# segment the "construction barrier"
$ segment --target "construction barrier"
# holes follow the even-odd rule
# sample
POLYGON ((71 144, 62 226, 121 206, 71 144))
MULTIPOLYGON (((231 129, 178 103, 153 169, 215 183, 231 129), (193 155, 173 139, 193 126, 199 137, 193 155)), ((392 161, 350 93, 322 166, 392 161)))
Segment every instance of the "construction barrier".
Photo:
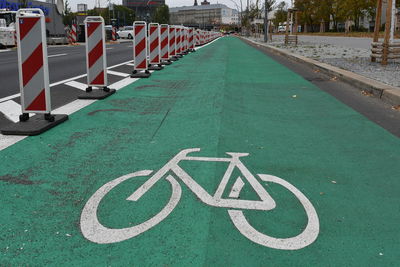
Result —
POLYGON ((88 16, 84 22, 85 26, 86 48, 87 86, 86 93, 77 97, 80 99, 103 99, 116 92, 108 88, 107 69, 105 29, 104 19, 100 16, 88 16), (102 90, 93 90, 93 87, 102 88, 102 90))
POLYGON ((116 27, 112 27, 112 41, 117 41, 117 31, 116 27))
POLYGON ((170 29, 169 25, 165 24, 161 24, 163 25, 160 25, 160 53, 161 64, 164 65, 170 65, 171 63, 170 58, 169 47, 170 49, 169 37, 169 33, 170 29))
POLYGON ((178 60, 176 46, 176 27, 171 25, 170 27, 169 25, 169 51, 170 59, 171 61, 175 61, 178 60))
POLYGON ((21 9, 17 12, 16 17, 18 56, 19 82, 20 83, 21 103, 22 115, 19 116, 20 122, 7 127, 1 130, 2 134, 23 135, 37 135, 51 128, 68 119, 67 115, 51 115, 51 102, 49 77, 46 32, 45 17, 43 11, 39 9, 34 8, 32 9, 21 9), (44 114, 44 120, 37 117, 30 119, 29 113, 44 114))
POLYGON ((151 75, 148 69, 148 63, 147 56, 148 58, 147 39, 147 23, 142 21, 134 22, 133 30, 134 30, 133 52, 134 56, 134 70, 131 76, 133 78, 147 78, 151 75))
POLYGON ((159 27, 160 28, 158 23, 150 23, 149 26, 148 34, 149 38, 149 70, 161 70, 164 68, 161 66, 160 51, 160 35, 159 37, 160 31, 159 27))
POLYGON ((186 49, 186 29, 185 27, 181 27, 181 54, 186 55, 187 53, 185 47, 186 49))
POLYGON ((195 46, 200 46, 200 30, 196 29, 194 32, 195 46))
POLYGON ((182 35, 181 28, 180 26, 176 26, 176 40, 175 44, 176 50, 176 56, 181 57, 182 57, 181 52, 181 37, 182 35))
POLYGON ((71 39, 72 43, 76 43, 77 41, 77 26, 76 24, 72 24, 71 30, 70 35, 71 33, 71 39))
POLYGON ((188 28, 185 27, 183 30, 184 32, 184 53, 188 53, 188 28))
POLYGON ((188 47, 189 51, 194 52, 195 50, 194 34, 194 30, 193 28, 189 28, 188 33, 188 47))

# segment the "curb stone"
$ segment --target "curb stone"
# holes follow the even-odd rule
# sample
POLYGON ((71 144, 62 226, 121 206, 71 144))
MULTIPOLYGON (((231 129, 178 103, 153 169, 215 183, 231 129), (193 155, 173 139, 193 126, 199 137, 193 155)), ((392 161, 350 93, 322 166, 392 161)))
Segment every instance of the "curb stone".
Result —
POLYGON ((319 70, 323 73, 331 76, 335 76, 342 81, 350 84, 356 87, 361 90, 366 90, 373 94, 374 96, 379 98, 383 101, 387 103, 395 106, 400 104, 400 88, 388 85, 383 83, 358 74, 345 70, 333 66, 328 64, 319 62, 315 60, 299 55, 294 54, 286 51, 282 49, 278 48, 265 44, 254 41, 245 37, 239 37, 243 39, 256 45, 264 47, 271 52, 279 55, 284 56, 296 61, 310 66, 319 70))

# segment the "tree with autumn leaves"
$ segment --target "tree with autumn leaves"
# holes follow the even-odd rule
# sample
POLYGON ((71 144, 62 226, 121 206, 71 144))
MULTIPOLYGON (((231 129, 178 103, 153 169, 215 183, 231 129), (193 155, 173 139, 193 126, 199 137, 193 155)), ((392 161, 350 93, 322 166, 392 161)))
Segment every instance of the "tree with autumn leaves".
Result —
POLYGON ((355 25, 355 29, 359 30, 360 28, 359 21, 363 16, 368 15, 374 18, 376 5, 376 0, 295 0, 295 7, 300 11, 299 15, 300 23, 307 25, 314 25, 319 24, 321 21, 328 22, 332 21, 336 30, 339 23, 349 20, 353 21, 355 25))

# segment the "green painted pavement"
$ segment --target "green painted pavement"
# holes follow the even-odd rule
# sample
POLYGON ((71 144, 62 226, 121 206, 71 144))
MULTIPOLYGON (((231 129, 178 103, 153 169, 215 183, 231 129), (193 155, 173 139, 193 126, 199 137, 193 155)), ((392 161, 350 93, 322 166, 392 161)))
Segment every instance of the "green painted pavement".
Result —
MULTIPOLYGON (((0 265, 104 266, 144 266, 149 265, 190 266, 394 266, 400 261, 400 165, 400 140, 266 56, 235 38, 224 38, 156 73, 150 78, 130 85, 104 101, 97 102, 71 116, 70 121, 40 136, 28 138, 0 152, 0 265), (320 232, 317 240, 308 247, 292 251, 274 249, 255 244, 240 234, 231 221, 225 208, 215 208, 202 203, 181 181, 182 197, 177 207, 164 221, 141 235, 119 243, 100 245, 86 240, 80 231, 80 216, 85 203, 102 185, 123 175, 141 170, 158 170, 182 149, 197 147, 203 150, 196 155, 211 157, 227 157, 226 152, 246 152, 251 154, 242 160, 253 174, 263 173, 279 176, 301 190, 314 206, 320 220, 320 232)), ((164 178, 136 203, 124 200, 150 177, 139 177, 128 180, 111 191, 102 201, 98 210, 99 221, 110 228, 131 227, 152 217, 165 206, 171 195, 171 186, 164 178)), ((250 224, 259 231, 274 237, 287 238, 300 234, 308 221, 303 208, 293 194, 279 185, 263 182, 264 186, 276 202, 276 208, 270 211, 244 211, 250 224)), ((215 191, 227 166, 223 163, 185 162, 180 165, 210 194, 215 191)), ((247 183, 240 196, 247 199, 257 199, 247 183)), ((241 175, 235 170, 233 177, 241 175)))

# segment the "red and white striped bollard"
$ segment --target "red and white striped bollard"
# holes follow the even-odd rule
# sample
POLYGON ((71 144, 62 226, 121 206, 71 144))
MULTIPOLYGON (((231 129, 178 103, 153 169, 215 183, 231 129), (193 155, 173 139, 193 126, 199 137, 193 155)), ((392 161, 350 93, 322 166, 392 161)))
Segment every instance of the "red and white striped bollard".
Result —
POLYGON ((116 92, 108 87, 107 67, 105 32, 105 24, 104 19, 100 16, 88 16, 84 22, 85 26, 86 52, 87 81, 86 95, 85 93, 77 97, 80 99, 103 99, 116 92), (93 90, 93 87, 102 88, 102 90, 93 90))
POLYGON ((148 62, 147 58, 148 54, 147 43, 147 23, 142 21, 136 21, 133 25, 133 31, 134 37, 133 46, 134 64, 134 68, 133 72, 131 76, 133 78, 147 78, 151 76, 151 74, 148 69, 148 62))
POLYGON ((170 65, 171 63, 170 59, 169 46, 170 48, 169 39, 169 32, 170 28, 168 24, 161 24, 160 27, 160 54, 161 64, 164 65, 170 65))
POLYGON ((160 31, 159 27, 160 28, 158 23, 150 23, 149 26, 148 34, 149 38, 149 70, 161 70, 164 68, 161 66, 160 49, 160 35, 159 37, 160 31))

